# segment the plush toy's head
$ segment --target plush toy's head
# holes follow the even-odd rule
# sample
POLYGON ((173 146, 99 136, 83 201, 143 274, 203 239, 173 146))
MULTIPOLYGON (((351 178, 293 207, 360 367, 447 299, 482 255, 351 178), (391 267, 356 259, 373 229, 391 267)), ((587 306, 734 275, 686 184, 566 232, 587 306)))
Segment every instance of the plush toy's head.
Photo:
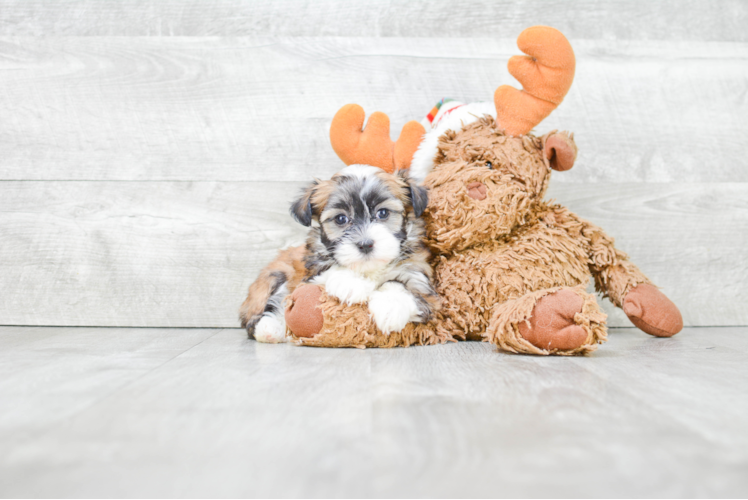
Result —
POLYGON ((424 213, 430 246, 442 253, 457 252, 486 241, 497 239, 529 220, 536 205, 542 200, 548 185, 551 169, 566 170, 572 167, 577 152, 572 137, 563 133, 552 133, 540 138, 529 134, 516 137, 509 136, 499 129, 491 116, 486 116, 456 132, 448 131, 442 136, 432 171, 426 176, 424 184, 429 190, 429 205, 424 213))
POLYGON ((552 27, 536 26, 522 31, 516 43, 526 56, 514 56, 509 61, 509 70, 523 85, 523 91, 501 85, 494 94, 494 105, 488 110, 484 104, 459 105, 441 109, 441 116, 428 132, 418 122, 408 122, 396 143, 389 139, 389 121, 383 113, 374 113, 363 131, 365 114, 361 107, 351 104, 343 107, 334 117, 330 132, 333 147, 345 163, 367 163, 389 169, 411 168, 411 176, 423 182, 430 192, 426 217, 429 245, 441 253, 457 252, 488 240, 496 240, 529 219, 537 203, 541 201, 547 187, 551 169, 566 170, 572 167, 577 154, 572 136, 564 133, 551 133, 539 138, 529 132, 559 104, 571 86, 575 69, 574 53, 565 37, 552 27))

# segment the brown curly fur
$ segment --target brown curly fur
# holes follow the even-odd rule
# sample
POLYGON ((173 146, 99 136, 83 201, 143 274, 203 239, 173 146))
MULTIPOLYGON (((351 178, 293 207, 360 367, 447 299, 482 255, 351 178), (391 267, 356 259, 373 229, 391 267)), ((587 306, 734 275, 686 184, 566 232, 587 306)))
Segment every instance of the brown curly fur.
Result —
MULTIPOLYGON (((578 217, 562 206, 543 200, 551 174, 551 165, 543 152, 546 140, 556 132, 538 138, 530 134, 517 137, 507 136, 497 128, 494 119, 487 116, 456 131, 449 131, 441 137, 433 171, 426 177, 425 184, 429 189, 429 203, 425 213, 427 244, 432 251, 436 290, 442 298, 442 308, 433 322, 423 325, 409 325, 403 332, 386 336, 377 332, 364 307, 341 306, 334 298, 324 296, 319 307, 323 310, 324 325, 320 333, 311 338, 294 338, 299 344, 321 346, 385 347, 442 343, 455 340, 484 339, 507 351, 536 354, 587 354, 606 339, 605 316, 594 297, 584 291, 592 276, 598 290, 620 307, 627 292, 637 284, 650 282, 601 229, 578 217), (572 350, 545 350, 532 345, 519 334, 518 325, 528 320, 539 298, 565 288, 583 298, 582 310, 573 319, 587 334, 585 345, 572 350), (486 199, 476 200, 468 196, 467 185, 479 181, 486 186, 486 199)), ((573 137, 564 133, 564 139, 573 143, 573 137)))
POLYGON ((332 347, 385 348, 402 346, 442 344, 453 339, 436 331, 436 319, 426 323, 409 323, 401 332, 395 332, 385 335, 379 332, 374 322, 370 319, 367 304, 358 304, 352 305, 342 304, 334 297, 327 295, 323 290, 319 307, 322 311, 324 322, 321 332, 312 338, 292 337, 298 344, 322 347, 332 347))

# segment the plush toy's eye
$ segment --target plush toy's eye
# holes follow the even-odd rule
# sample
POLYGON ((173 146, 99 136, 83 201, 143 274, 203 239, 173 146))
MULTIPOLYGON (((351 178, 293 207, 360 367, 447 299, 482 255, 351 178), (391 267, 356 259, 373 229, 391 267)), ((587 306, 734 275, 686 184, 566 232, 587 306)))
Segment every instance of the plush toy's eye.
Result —
POLYGON ((346 215, 342 214, 338 214, 334 219, 335 223, 341 226, 346 224, 349 222, 349 218, 346 215))
POLYGON ((492 169, 493 169, 493 166, 491 162, 489 161, 487 161, 485 165, 486 165, 487 168, 492 169))
POLYGON ((389 216, 390 212, 388 209, 384 208, 382 209, 381 209, 377 212, 376 217, 381 220, 386 220, 389 216))

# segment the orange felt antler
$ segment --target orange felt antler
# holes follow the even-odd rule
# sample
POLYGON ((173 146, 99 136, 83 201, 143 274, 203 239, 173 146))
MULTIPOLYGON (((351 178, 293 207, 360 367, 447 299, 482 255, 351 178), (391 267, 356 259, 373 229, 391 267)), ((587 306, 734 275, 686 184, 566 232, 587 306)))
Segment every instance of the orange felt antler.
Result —
POLYGON ((397 141, 393 142, 389 135, 389 119, 386 114, 379 112, 373 113, 370 117, 365 130, 363 130, 365 115, 364 109, 355 104, 349 104, 342 107, 336 114, 333 119, 330 130, 330 138, 333 149, 340 158, 346 165, 357 164, 365 164, 375 166, 391 173, 395 171, 409 168, 413 155, 417 149, 426 131, 420 123, 413 121, 406 123, 397 141))
POLYGON ((517 46, 528 56, 513 56, 508 63, 509 72, 524 86, 522 91, 506 85, 500 86, 493 95, 497 113, 497 125, 505 130, 507 134, 516 136, 528 133, 559 105, 571 86, 575 71, 575 56, 567 39, 556 29, 545 26, 534 26, 523 31, 517 39, 517 46))

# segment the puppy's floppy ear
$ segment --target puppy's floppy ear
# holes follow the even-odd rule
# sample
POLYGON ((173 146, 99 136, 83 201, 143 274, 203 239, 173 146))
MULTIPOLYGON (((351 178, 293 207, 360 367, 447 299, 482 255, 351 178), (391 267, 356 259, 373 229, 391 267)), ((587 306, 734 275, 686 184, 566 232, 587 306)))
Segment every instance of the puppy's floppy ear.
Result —
POLYGON ((403 171, 402 170, 397 173, 407 184, 409 192, 408 196, 416 217, 420 217, 423 213, 428 203, 428 193, 426 188, 417 184, 414 180, 409 177, 407 170, 403 171))
POLYGON ((303 225, 308 227, 311 226, 313 215, 313 209, 311 199, 318 184, 319 181, 315 180, 302 190, 300 197, 293 202, 290 208, 290 212, 296 221, 303 225))
POLYGON ((426 209, 428 202, 428 192, 426 188, 422 186, 418 185, 414 182, 409 182, 410 188, 410 194, 412 206, 416 217, 420 217, 426 209))

